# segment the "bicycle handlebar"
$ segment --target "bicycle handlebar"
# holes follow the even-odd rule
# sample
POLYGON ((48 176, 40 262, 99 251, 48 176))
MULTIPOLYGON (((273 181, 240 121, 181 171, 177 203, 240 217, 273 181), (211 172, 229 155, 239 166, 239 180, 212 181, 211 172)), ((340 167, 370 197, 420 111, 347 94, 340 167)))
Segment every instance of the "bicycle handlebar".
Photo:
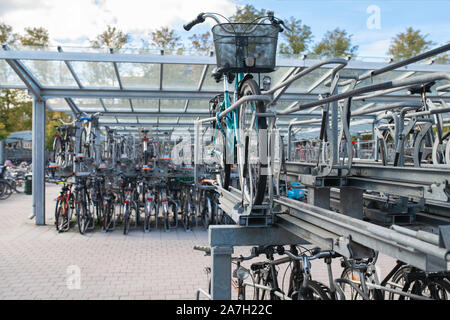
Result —
POLYGON ((322 251, 310 256, 304 255, 297 256, 290 252, 291 251, 286 250, 285 253, 291 258, 295 260, 303 260, 306 256, 306 259, 310 261, 312 260, 324 258, 329 257, 334 257, 336 256, 336 252, 332 250, 322 251))

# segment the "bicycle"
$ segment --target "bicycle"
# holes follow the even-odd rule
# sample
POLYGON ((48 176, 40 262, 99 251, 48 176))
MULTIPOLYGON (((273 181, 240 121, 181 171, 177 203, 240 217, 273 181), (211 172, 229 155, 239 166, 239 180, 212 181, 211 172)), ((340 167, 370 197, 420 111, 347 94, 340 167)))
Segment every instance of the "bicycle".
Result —
POLYGON ((330 285, 331 289, 319 282, 311 279, 311 266, 310 261, 323 258, 328 259, 327 263, 329 266, 328 271, 331 272, 331 258, 337 256, 335 252, 331 251, 321 251, 318 247, 311 251, 311 255, 300 253, 295 245, 291 245, 289 250, 285 250, 284 246, 275 246, 255 247, 256 254, 266 254, 268 261, 259 262, 252 264, 250 269, 254 272, 255 282, 257 286, 255 294, 257 300, 329 300, 334 298, 334 285, 330 280, 330 285), (283 290, 279 288, 277 267, 285 263, 290 263, 286 270, 292 265, 292 268, 289 280, 289 286, 286 294, 283 290), (275 253, 282 255, 286 254, 288 256, 275 260, 274 257, 275 253))
POLYGON ((88 182, 89 174, 83 174, 78 173, 76 177, 74 193, 75 195, 75 209, 79 231, 81 234, 85 234, 87 230, 91 230, 95 228, 95 223, 94 218, 91 213, 91 200, 88 189, 88 182))
POLYGON ((377 259, 370 259, 351 262, 347 260, 343 262, 344 269, 342 273, 341 278, 336 280, 342 290, 341 299, 346 299, 350 290, 350 300, 383 300, 387 298, 389 300, 403 300, 407 299, 416 300, 448 300, 450 293, 450 272, 427 273, 423 271, 398 260, 393 269, 388 273, 384 279, 380 282, 376 274, 374 266, 377 259))
POLYGON ((72 188, 73 184, 70 182, 64 181, 60 181, 56 183, 62 185, 60 193, 57 199, 55 210, 55 221, 56 231, 61 232, 70 230, 70 223, 72 219, 73 209, 74 211, 75 205, 74 200, 74 196, 72 192, 72 188))
POLYGON ((74 122, 70 122, 66 123, 61 118, 52 119, 52 120, 61 122, 62 126, 55 126, 58 133, 54 135, 53 148, 53 153, 51 161, 50 168, 56 168, 63 169, 70 168, 73 162, 74 146, 74 141, 75 131, 73 126, 74 122))
POLYGON ((274 71, 278 33, 283 30, 280 25, 284 25, 283 21, 274 17, 272 12, 249 23, 233 23, 219 14, 207 13, 200 13, 194 20, 183 26, 187 32, 195 25, 204 22, 206 18, 211 18, 217 22, 212 30, 216 51, 217 67, 212 74, 218 83, 223 78, 224 93, 212 100, 211 110, 215 116, 213 121, 215 148, 214 153, 220 168, 217 178, 219 185, 227 190, 230 186, 231 164, 238 162, 239 179, 244 199, 251 205, 259 205, 263 202, 267 181, 267 164, 264 158, 266 154, 260 141, 260 136, 267 128, 264 103, 253 96, 260 96, 261 89, 250 73, 268 73, 274 71), (235 104, 240 98, 242 103, 239 112, 235 104), (234 80, 234 91, 232 95, 229 86, 234 80), (225 18, 228 23, 221 23, 217 16, 225 18), (271 22, 266 25, 265 21, 271 22))

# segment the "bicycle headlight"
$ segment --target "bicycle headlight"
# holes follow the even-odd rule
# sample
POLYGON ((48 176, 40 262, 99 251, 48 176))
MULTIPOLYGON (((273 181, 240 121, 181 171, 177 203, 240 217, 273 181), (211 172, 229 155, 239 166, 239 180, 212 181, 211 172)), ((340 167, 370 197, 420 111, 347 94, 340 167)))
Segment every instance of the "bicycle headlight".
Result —
POLYGON ((240 280, 246 280, 249 276, 250 275, 249 270, 245 269, 247 268, 240 267, 236 269, 235 269, 233 273, 233 277, 238 278, 240 280))
POLYGON ((263 79, 263 91, 267 91, 270 90, 271 84, 271 78, 268 76, 264 76, 263 79))

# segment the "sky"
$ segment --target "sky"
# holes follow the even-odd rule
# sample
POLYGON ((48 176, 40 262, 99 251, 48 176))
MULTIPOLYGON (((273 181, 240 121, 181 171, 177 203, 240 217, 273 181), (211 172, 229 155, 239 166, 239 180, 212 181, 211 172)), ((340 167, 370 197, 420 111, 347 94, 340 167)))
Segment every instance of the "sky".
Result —
POLYGON ((236 6, 250 4, 259 9, 264 8, 275 12, 275 16, 286 19, 292 16, 311 27, 314 42, 320 41, 325 33, 338 27, 345 30, 352 35, 353 44, 358 45, 358 55, 362 57, 385 57, 391 40, 394 36, 410 27, 418 29, 437 45, 441 45, 450 41, 450 20, 448 16, 450 9, 450 0, 429 0, 425 1, 397 0, 351 0, 344 1, 332 0, 157 0, 4 0, 0 0, 0 21, 12 26, 15 32, 22 33, 25 27, 45 27, 50 33, 51 45, 89 47, 89 41, 105 30, 107 25, 115 26, 131 35, 132 41, 129 46, 138 48, 143 45, 141 39, 149 39, 149 33, 156 28, 167 26, 175 30, 178 35, 186 39, 194 33, 203 33, 213 24, 197 26, 188 33, 182 29, 182 25, 196 17, 199 12, 217 12, 229 17, 235 12, 236 6))

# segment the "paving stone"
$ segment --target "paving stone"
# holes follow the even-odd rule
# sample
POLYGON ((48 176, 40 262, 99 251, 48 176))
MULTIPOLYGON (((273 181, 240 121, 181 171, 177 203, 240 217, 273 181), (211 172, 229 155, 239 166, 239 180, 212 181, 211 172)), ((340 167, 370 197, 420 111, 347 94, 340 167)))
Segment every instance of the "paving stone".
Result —
MULTIPOLYGON (((59 186, 46 184, 46 226, 36 226, 35 221, 28 219, 32 206, 32 196, 14 193, 9 199, 0 201, 0 216, 2 220, 0 227, 0 299, 168 299, 194 299, 196 290, 201 287, 206 289, 206 275, 203 268, 211 263, 210 258, 192 250, 194 245, 208 245, 208 233, 201 227, 195 228, 187 234, 180 223, 179 229, 165 232, 161 229, 145 233, 141 229, 131 230, 128 236, 123 235, 119 226, 112 232, 104 233, 97 231, 82 235, 76 230, 58 234, 54 229, 54 201, 59 191, 59 186), (73 271, 79 275, 79 289, 76 289, 75 277, 73 271)), ((326 265, 321 261, 313 261, 312 275, 314 279, 328 284, 328 275, 326 265)), ((382 277, 396 264, 394 259, 380 255, 378 264, 382 277)), ((250 247, 237 247, 234 254, 248 255, 250 247)), ((339 276, 342 270, 337 260, 333 264, 334 275, 339 276)), ((286 266, 282 266, 279 272, 281 282, 286 266)), ((249 267, 250 262, 244 262, 243 266, 249 267)), ((248 290, 249 295, 253 290, 248 290)))

